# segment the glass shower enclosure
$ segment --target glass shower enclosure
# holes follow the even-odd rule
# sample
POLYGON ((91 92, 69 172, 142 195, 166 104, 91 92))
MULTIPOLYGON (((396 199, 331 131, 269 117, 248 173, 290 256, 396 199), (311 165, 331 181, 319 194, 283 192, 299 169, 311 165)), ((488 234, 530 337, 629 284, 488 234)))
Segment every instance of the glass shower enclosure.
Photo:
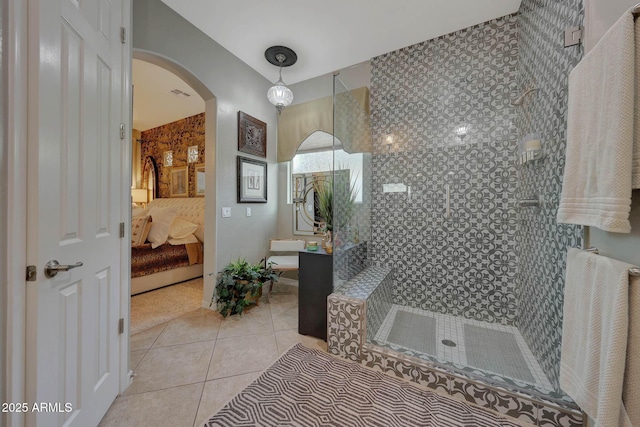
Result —
MULTIPOLYGON (((393 280, 392 303, 387 305, 367 299, 367 314, 382 311, 380 322, 367 322, 366 342, 487 383, 518 390, 547 399, 564 400, 565 396, 549 380, 519 331, 516 291, 517 257, 516 238, 518 218, 515 202, 517 185, 516 152, 516 130, 508 127, 495 135, 486 123, 467 124, 457 118, 449 124, 448 133, 433 138, 434 144, 421 145, 411 138, 403 117, 391 117, 384 104, 399 101, 391 95, 375 93, 371 97, 371 113, 369 106, 369 90, 351 90, 339 74, 334 79, 334 134, 333 201, 334 290, 362 279, 371 268, 391 268, 393 280)), ((513 120, 516 110, 507 107, 498 119, 501 123, 513 120)), ((406 105, 407 114, 416 114, 414 105, 406 105)), ((434 129, 421 129, 427 135, 434 129)))

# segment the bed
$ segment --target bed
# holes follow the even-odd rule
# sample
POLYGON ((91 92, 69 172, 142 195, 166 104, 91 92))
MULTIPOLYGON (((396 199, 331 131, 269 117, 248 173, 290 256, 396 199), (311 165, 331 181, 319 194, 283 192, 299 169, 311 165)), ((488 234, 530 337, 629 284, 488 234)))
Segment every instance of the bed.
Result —
MULTIPOLYGON (((155 199, 150 202, 145 214, 136 216, 141 217, 153 212, 158 212, 152 208, 173 208, 178 211, 171 221, 173 225, 181 220, 197 225, 197 229, 192 233, 195 238, 192 243, 173 245, 167 241, 161 242, 156 239, 157 243, 153 244, 148 241, 134 244, 133 239, 136 219, 132 219, 132 235, 131 268, 132 273, 131 286, 131 295, 137 294, 202 276, 203 272, 204 213, 204 198, 163 198, 155 199)), ((151 220, 153 224, 153 214, 151 220)))

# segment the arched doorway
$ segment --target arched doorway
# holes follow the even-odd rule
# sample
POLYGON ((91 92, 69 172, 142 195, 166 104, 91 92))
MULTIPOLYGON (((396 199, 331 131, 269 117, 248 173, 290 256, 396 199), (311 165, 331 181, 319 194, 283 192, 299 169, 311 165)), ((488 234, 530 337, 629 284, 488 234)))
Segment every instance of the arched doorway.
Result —
MULTIPOLYGON (((205 176, 204 195, 206 211, 216 211, 216 192, 215 161, 216 143, 215 134, 216 112, 216 99, 212 92, 190 71, 176 62, 164 56, 147 51, 139 50, 133 50, 133 60, 143 61, 163 69, 174 75, 186 83, 204 102, 204 127, 205 153, 211 153, 204 158, 204 170, 211 173, 202 174, 205 176)), ((204 271, 215 271, 216 226, 214 217, 209 220, 205 214, 205 221, 206 239, 204 239, 204 271)), ((209 300, 207 296, 203 294, 200 299, 201 302, 209 300)), ((199 168, 195 174, 197 180, 199 168)), ((134 109, 136 103, 134 98, 134 109)))

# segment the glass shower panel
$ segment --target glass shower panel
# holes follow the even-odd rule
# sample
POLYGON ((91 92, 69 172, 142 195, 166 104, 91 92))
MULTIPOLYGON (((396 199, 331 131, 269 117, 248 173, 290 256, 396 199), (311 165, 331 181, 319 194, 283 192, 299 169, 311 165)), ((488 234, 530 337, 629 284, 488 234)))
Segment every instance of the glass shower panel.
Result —
POLYGON ((334 257, 334 288, 336 288, 362 271, 368 264, 368 255, 371 238, 371 224, 370 220, 371 204, 371 145, 372 145, 368 106, 368 88, 349 89, 337 74, 334 78, 334 141, 333 148, 334 158, 332 182, 333 200, 333 221, 331 228, 334 257))

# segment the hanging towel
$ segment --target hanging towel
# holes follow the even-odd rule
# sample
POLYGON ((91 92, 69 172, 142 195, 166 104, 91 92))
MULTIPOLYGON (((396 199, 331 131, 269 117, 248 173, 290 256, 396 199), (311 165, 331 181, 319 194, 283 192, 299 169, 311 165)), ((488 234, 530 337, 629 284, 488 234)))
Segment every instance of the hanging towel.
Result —
POLYGON ((640 426, 640 278, 636 277, 631 279, 629 303, 629 326, 626 365, 623 394, 623 402, 631 422, 635 426, 640 426))
POLYGON ((557 218, 557 222, 594 226, 606 231, 625 233, 630 232, 629 214, 631 200, 635 113, 634 109, 635 77, 635 26, 633 14, 629 11, 617 21, 588 55, 574 68, 569 77, 569 96, 566 158, 562 192, 557 218))
POLYGON ((628 333, 629 311, 629 277, 628 270, 631 265, 602 256, 571 248, 568 253, 564 301, 560 375, 560 386, 581 408, 590 417, 596 421, 596 427, 632 427, 622 401, 628 333))

